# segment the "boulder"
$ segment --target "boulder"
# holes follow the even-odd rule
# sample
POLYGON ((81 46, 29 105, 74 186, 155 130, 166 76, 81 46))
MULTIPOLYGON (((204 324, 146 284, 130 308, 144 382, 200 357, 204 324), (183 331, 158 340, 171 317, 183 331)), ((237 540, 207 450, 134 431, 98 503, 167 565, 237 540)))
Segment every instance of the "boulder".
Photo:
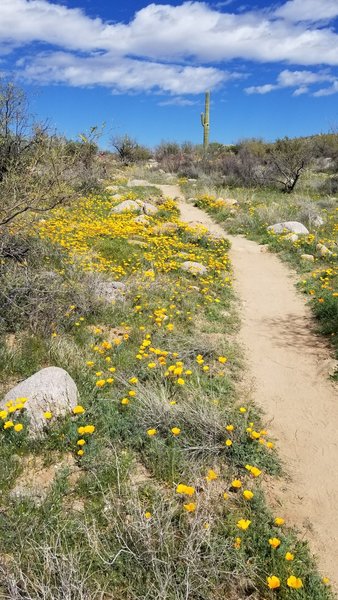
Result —
POLYGON ((28 399, 25 405, 25 412, 29 419, 29 437, 37 437, 41 435, 46 424, 44 416, 44 411, 51 411, 53 418, 62 417, 69 413, 78 403, 78 391, 75 383, 68 373, 64 369, 57 367, 48 367, 39 371, 10 390, 6 395, 0 406, 2 410, 9 401, 15 401, 22 397, 28 399))
POLYGON ((126 200, 121 203, 115 206, 112 210, 113 213, 115 213, 119 214, 125 212, 139 212, 141 208, 138 203, 132 200, 126 200))
POLYGON ((144 202, 142 208, 144 213, 149 216, 154 215, 158 212, 158 209, 152 204, 148 202, 144 202))
POLYGON ((285 222, 277 223, 268 227, 268 231, 271 231, 276 234, 280 234, 285 233, 285 230, 287 230, 298 235, 308 235, 309 233, 308 229, 301 223, 296 221, 291 221, 289 222, 285 222))
POLYGON ((303 254, 302 256, 301 254, 301 259, 308 262, 314 262, 314 260, 315 260, 313 255, 307 254, 303 254))
POLYGON ((181 269, 195 275, 204 274, 207 272, 207 267, 200 263, 192 261, 186 261, 181 265, 181 269))

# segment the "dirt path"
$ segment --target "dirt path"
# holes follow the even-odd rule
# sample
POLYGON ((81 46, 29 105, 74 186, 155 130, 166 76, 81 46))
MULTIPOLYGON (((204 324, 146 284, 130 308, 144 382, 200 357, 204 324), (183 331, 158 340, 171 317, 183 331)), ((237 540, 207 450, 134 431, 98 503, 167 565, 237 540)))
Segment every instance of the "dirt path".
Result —
MULTIPOLYGON (((320 570, 338 587, 338 399, 337 388, 328 380, 328 369, 332 359, 323 339, 315 335, 312 330, 313 323, 309 309, 305 304, 305 300, 296 292, 292 275, 287 267, 275 255, 262 252, 260 245, 239 236, 227 236, 233 245, 230 253, 235 275, 235 285, 242 304, 242 321, 240 340, 245 348, 253 384, 253 399, 264 411, 270 424, 269 431, 277 440, 278 451, 286 467, 289 479, 268 485, 268 495, 281 516, 285 516, 288 523, 295 525, 309 542, 313 551, 317 556, 320 570)), ((203 211, 185 202, 177 186, 163 185, 159 186, 166 196, 179 197, 182 220, 188 222, 201 222, 217 235, 225 236, 224 230, 203 211)))

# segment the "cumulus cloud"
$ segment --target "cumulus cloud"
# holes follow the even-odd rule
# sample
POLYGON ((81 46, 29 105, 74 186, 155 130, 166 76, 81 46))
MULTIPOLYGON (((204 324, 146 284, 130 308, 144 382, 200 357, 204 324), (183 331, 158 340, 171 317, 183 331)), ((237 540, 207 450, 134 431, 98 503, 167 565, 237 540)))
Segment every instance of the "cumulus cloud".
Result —
POLYGON ((117 58, 109 54, 100 54, 84 57, 65 52, 41 53, 32 60, 20 60, 17 64, 25 78, 31 82, 54 83, 52 82, 67 84, 73 86, 81 86, 100 85, 115 88, 120 91, 154 91, 158 90, 172 94, 195 94, 203 92, 208 86, 215 87, 227 78, 226 73, 211 67, 196 67, 159 63, 127 58, 117 58))
MULTIPOLYGON (((62 82, 71 85, 106 85, 117 91, 141 91, 159 90, 173 95, 196 94, 207 88, 214 88, 230 79, 222 66, 225 62, 238 59, 262 62, 281 62, 300 65, 338 65, 338 35, 332 28, 308 16, 317 14, 318 18, 333 18, 338 12, 336 0, 290 0, 274 11, 243 10, 240 14, 232 12, 226 0, 213 7, 203 2, 188 1, 176 6, 152 3, 136 12, 130 23, 112 23, 89 17, 82 9, 72 9, 49 0, 0 0, 0 55, 17 48, 39 43, 39 52, 17 64, 18 73, 34 82, 62 82)), ((279 81, 275 84, 248 88, 249 93, 267 93, 283 85, 279 81)), ((300 82, 298 90, 308 84, 300 82)))
MULTIPOLYGON (((284 88, 296 88, 293 95, 297 96, 310 92, 310 86, 326 82, 330 82, 335 83, 338 79, 337 77, 326 71, 315 72, 303 70, 299 71, 283 70, 278 76, 276 84, 267 84, 259 86, 252 86, 245 89, 246 93, 251 94, 266 94, 284 88)), ((326 95, 316 93, 313 95, 326 95)))
POLYGON ((333 19, 338 16, 338 4, 337 0, 290 0, 275 11, 275 15, 294 22, 305 21, 314 22, 324 20, 333 19))

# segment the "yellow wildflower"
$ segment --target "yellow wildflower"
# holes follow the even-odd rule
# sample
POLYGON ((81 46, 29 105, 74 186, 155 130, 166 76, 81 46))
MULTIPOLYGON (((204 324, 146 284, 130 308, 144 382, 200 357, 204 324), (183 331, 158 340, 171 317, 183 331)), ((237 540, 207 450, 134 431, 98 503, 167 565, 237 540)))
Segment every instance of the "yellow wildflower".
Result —
POLYGON ((102 379, 97 381, 96 382, 96 386, 100 388, 104 386, 106 382, 106 380, 102 379))
POLYGON ((184 484, 178 484, 178 485, 176 488, 176 493, 191 496, 195 493, 195 488, 191 486, 188 486, 184 484))
POLYGON ((242 486, 242 484, 240 480, 236 479, 232 481, 231 486, 232 488, 237 489, 241 488, 242 486))
POLYGON ((214 470, 210 469, 207 474, 206 479, 209 483, 210 482, 217 479, 218 477, 217 473, 214 470))
POLYGON ((183 505, 184 509, 188 512, 194 512, 196 509, 196 503, 192 502, 188 503, 183 505))
POLYGON ((303 587, 303 583, 301 578, 298 578, 293 575, 292 575, 287 579, 287 583, 288 587, 295 589, 299 589, 303 587))
POLYGON ((270 546, 274 549, 278 548, 280 546, 281 542, 278 538, 274 537, 272 538, 270 538, 269 541, 270 546))
POLYGON ((254 497, 254 493, 252 491, 248 490, 244 490, 243 492, 243 496, 246 500, 250 500, 254 497))
POLYGON ((179 435, 181 431, 181 429, 177 427, 173 427, 171 430, 172 434, 175 436, 179 435))
POLYGON ((267 577, 267 583, 269 588, 272 589, 276 589, 280 588, 281 583, 280 580, 277 576, 271 575, 273 576, 267 577))
POLYGON ((251 520, 247 519, 240 519, 236 524, 238 528, 242 529, 243 530, 247 530, 251 523, 251 520))

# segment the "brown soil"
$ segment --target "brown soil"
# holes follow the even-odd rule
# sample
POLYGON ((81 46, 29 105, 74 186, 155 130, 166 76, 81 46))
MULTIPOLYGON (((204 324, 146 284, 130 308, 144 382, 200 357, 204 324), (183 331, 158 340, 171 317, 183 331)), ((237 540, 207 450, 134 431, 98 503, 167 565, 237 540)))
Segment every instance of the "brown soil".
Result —
POLYGON ((234 270, 236 289, 241 301, 242 323, 239 342, 245 347, 249 370, 247 389, 253 388, 252 397, 264 411, 270 424, 270 432, 278 441, 278 450, 288 474, 288 479, 267 484, 268 494, 272 505, 278 508, 279 514, 304 534, 317 558, 320 571, 338 587, 338 405, 337 386, 330 382, 328 375, 332 361, 330 350, 322 337, 316 335, 313 330, 313 320, 304 298, 295 290, 292 272, 277 257, 265 251, 257 244, 239 236, 229 236, 203 211, 185 202, 178 187, 162 185, 161 189, 165 195, 179 198, 182 221, 199 222, 204 225, 215 235, 228 237, 232 245, 230 256, 234 270))

